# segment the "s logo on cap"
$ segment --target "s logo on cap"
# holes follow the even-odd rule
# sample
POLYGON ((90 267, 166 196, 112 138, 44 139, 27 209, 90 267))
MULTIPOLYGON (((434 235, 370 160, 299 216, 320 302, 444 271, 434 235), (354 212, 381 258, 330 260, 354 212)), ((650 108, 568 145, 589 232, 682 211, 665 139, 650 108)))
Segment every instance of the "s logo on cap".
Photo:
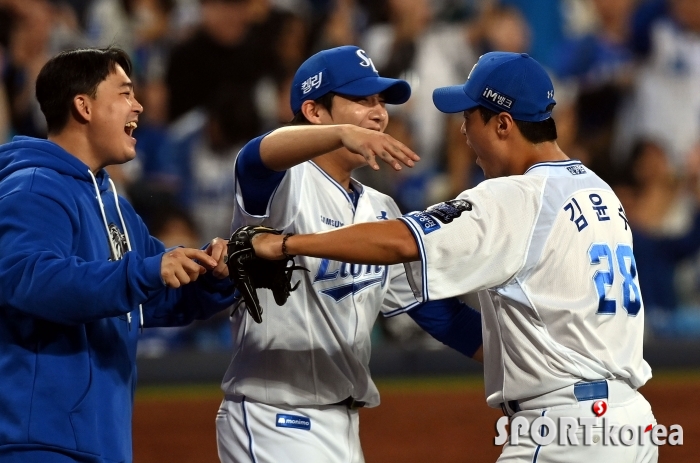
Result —
POLYGON ((356 52, 357 56, 361 59, 360 65, 364 67, 371 67, 375 73, 379 73, 378 72, 371 59, 367 56, 365 51, 359 48, 356 52))
POLYGON ((471 77, 471 76, 478 64, 478 63, 479 62, 475 63, 470 71, 468 76, 467 79, 468 81, 471 77))

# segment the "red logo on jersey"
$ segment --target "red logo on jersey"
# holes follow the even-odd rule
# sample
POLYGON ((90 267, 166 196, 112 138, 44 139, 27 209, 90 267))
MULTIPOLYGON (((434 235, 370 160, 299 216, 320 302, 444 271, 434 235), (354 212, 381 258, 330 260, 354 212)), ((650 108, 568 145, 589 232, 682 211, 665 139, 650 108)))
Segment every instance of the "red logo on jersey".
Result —
POLYGON ((606 413, 607 409, 607 404, 604 400, 599 400, 593 403, 592 409, 594 413, 597 417, 600 417, 606 413))

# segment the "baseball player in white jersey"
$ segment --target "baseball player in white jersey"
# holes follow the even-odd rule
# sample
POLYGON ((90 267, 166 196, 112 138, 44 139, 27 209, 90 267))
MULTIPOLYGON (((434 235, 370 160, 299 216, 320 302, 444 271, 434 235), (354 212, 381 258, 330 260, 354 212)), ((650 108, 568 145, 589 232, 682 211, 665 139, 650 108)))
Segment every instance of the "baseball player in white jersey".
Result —
MULTIPOLYGON (((521 436, 517 445, 507 441, 498 462, 656 462, 659 449, 650 443, 649 429, 656 424, 650 405, 636 390, 651 378, 651 369, 642 356, 644 313, 632 245, 631 231, 619 200, 607 184, 578 161, 569 159, 556 144, 556 127, 550 113, 555 103, 552 82, 544 69, 527 54, 495 52, 482 55, 464 85, 435 89, 433 101, 441 112, 464 112, 463 132, 488 180, 450 200, 387 222, 355 225, 329 233, 289 237, 286 243, 288 253, 379 264, 406 262, 409 279, 419 301, 446 298, 477 291, 482 311, 486 395, 488 404, 532 424, 536 418, 548 417, 555 422, 599 418, 586 445, 585 425, 571 438, 541 446, 529 431, 521 436), (626 425, 638 430, 638 438, 629 445, 620 445, 619 428, 626 425), (617 431, 613 441, 601 438, 617 431)), ((280 258, 282 236, 262 235, 253 240, 258 256, 280 258)))
MULTIPOLYGON (((232 314, 235 345, 233 358, 222 383, 225 397, 216 419, 219 455, 222 462, 288 463, 364 462, 359 439, 358 407, 379 405, 379 394, 369 372, 370 332, 379 312, 388 317, 415 308, 414 319, 424 310, 410 288, 403 265, 352 265, 339 261, 298 256, 295 262, 310 270, 294 276, 302 282, 283 307, 277 307, 269 290, 257 293, 265 313, 263 322, 256 325, 243 309, 232 314)), ((302 64, 292 83, 291 104, 295 117, 292 124, 252 140, 240 151, 235 165, 236 195, 232 227, 260 224, 293 233, 309 233, 332 230, 352 223, 389 220, 401 216, 393 199, 351 179, 352 170, 367 164, 378 169, 375 155, 397 170, 401 163, 410 167, 420 158, 403 144, 383 133, 389 121, 385 103, 402 104, 410 97, 410 86, 403 80, 380 78, 364 51, 352 45, 321 51, 302 64)), ((470 356, 482 345, 479 332, 468 346, 443 336, 443 341, 470 356)), ((480 332, 480 318, 475 318, 471 309, 460 308, 459 313, 467 314, 480 332)))

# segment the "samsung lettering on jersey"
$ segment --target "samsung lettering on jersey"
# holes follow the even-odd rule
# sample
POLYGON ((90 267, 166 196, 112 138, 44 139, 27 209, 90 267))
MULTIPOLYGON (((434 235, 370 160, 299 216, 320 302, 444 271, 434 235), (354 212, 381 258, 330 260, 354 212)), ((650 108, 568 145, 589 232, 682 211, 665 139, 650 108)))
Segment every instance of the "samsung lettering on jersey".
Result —
POLYGON ((498 434, 494 440, 494 444, 500 446, 507 442, 511 445, 518 445, 520 436, 527 435, 539 446, 546 446, 556 442, 557 445, 587 445, 600 444, 605 446, 612 445, 621 446, 643 445, 648 432, 652 444, 657 446, 666 444, 673 445, 683 445, 683 430, 681 426, 676 424, 672 425, 667 429, 663 424, 640 426, 609 424, 607 418, 587 417, 581 417, 577 419, 570 417, 559 417, 556 422, 551 418, 543 415, 535 419, 530 424, 524 416, 518 416, 509 421, 509 417, 503 416, 497 422, 496 429, 498 434), (582 431, 583 442, 580 442, 576 432, 582 431), (505 428, 509 423, 510 431, 505 428))
POLYGON ((322 224, 329 225, 338 228, 344 226, 343 222, 339 220, 326 217, 322 215, 321 214, 320 219, 322 224))

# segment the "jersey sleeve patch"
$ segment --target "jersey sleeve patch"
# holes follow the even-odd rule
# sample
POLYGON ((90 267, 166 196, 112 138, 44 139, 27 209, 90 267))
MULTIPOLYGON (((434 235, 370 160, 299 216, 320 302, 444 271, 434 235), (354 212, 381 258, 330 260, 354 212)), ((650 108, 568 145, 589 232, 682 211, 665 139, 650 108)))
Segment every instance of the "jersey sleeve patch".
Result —
POLYGON ((460 199, 454 199, 431 206, 425 212, 444 224, 451 223, 456 218, 460 217, 463 212, 470 211, 472 210, 472 204, 466 200, 460 199))
POLYGON ((425 235, 426 235, 440 229, 440 224, 430 215, 426 212, 420 211, 416 211, 404 215, 405 218, 409 219, 418 226, 425 235))
POLYGON ((408 213, 403 217, 410 219, 419 226, 422 231, 426 235, 441 228, 440 223, 447 224, 451 223, 454 219, 460 217, 463 212, 472 210, 472 204, 466 200, 460 199, 454 199, 431 206, 424 211, 419 211, 408 213))

